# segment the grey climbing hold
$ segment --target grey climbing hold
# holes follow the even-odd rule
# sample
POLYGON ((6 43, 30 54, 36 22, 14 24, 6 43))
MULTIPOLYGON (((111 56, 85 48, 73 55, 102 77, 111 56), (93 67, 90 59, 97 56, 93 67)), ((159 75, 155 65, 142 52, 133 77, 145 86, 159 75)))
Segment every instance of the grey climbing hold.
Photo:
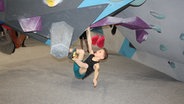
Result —
POLYGON ((63 57, 68 56, 70 44, 71 44, 71 40, 73 35, 73 31, 74 31, 73 27, 72 27, 68 24, 66 22, 62 21, 62 22, 53 23, 50 31, 51 35, 51 49, 50 53, 57 58, 65 58, 63 57))

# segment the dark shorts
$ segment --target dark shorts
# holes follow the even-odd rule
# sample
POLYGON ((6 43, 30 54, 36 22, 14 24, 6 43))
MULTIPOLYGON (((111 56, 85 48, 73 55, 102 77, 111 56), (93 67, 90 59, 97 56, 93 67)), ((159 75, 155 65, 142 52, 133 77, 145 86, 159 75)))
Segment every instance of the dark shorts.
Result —
POLYGON ((76 78, 81 79, 86 75, 84 74, 80 74, 79 69, 80 71, 80 68, 77 63, 74 62, 73 67, 74 74, 76 78))
POLYGON ((83 32, 83 34, 78 38, 81 39, 87 39, 86 32, 87 31, 83 32))

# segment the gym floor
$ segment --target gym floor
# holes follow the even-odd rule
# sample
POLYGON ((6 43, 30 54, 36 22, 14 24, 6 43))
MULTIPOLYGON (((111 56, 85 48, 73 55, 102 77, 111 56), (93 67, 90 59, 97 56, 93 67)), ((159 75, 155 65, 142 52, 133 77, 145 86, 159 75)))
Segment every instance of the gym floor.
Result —
POLYGON ((73 62, 66 58, 59 60, 51 56, 49 53, 50 48, 47 46, 37 41, 30 39, 28 39, 26 43, 27 47, 23 47, 16 49, 15 53, 11 55, 6 55, 0 52, 0 104, 184 104, 184 83, 177 81, 170 77, 160 72, 119 55, 111 54, 108 60, 101 63, 100 75, 98 85, 95 89, 93 86, 92 81, 93 76, 92 75, 84 80, 76 79, 73 73, 73 62))

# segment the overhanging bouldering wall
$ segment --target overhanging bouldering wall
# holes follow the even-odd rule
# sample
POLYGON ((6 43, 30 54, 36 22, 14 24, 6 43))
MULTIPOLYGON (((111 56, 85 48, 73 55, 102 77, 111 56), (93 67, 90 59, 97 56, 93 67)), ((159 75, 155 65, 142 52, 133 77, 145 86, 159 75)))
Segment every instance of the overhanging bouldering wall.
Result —
MULTIPOLYGON (((69 42, 65 42, 63 43, 67 43, 67 45, 62 43, 54 42, 55 43, 59 43, 54 45, 56 45, 61 44, 65 46, 64 52, 64 56, 58 55, 53 55, 55 56, 66 57, 68 50, 65 50, 65 49, 69 49, 70 45, 74 43, 78 38, 85 30, 87 27, 96 22, 112 14, 122 8, 126 8, 135 0, 120 0, 116 1, 112 0, 98 0, 94 1, 88 0, 77 0, 79 1, 73 0, 41 0, 37 1, 27 0, 18 0, 15 2, 10 1, 12 0, 1 0, 1 4, 5 4, 1 7, 1 12, 3 12, 2 22, 12 28, 20 32, 23 32, 28 35, 34 37, 48 45, 51 45, 51 49, 55 50, 56 53, 61 53, 63 52, 57 50, 58 49, 53 49, 52 42, 56 40, 50 40, 52 39, 56 39, 58 35, 58 37, 66 38, 68 34, 66 34, 58 32, 53 32, 49 31, 52 29, 54 30, 57 28, 52 28, 53 24, 61 23, 65 23, 71 28, 66 30, 69 34, 70 33, 68 38, 69 42)), ((104 36, 101 36, 98 46, 103 47, 104 36)), ((56 29, 62 29, 62 27, 58 28, 56 29)))
MULTIPOLYGON (((20 32, 24 32, 25 34, 30 35, 38 39, 36 40, 40 40, 46 44, 50 45, 50 44, 50 39, 51 35, 57 38, 52 38, 55 39, 61 37, 65 39, 59 39, 62 40, 69 40, 68 42, 64 42, 65 44, 62 43, 66 48, 62 50, 62 52, 57 50, 59 48, 53 49, 58 51, 57 53, 61 53, 65 55, 66 56, 58 57, 56 58, 61 58, 66 57, 67 53, 68 55, 68 50, 71 44, 77 40, 78 38, 85 30, 101 13, 106 8, 107 4, 96 5, 80 8, 77 7, 82 3, 82 0, 77 0, 79 1, 73 0, 68 1, 66 0, 59 0, 61 2, 57 2, 58 0, 53 0, 53 2, 43 0, 39 1, 25 0, 18 0, 15 2, 10 1, 12 0, 7 0, 5 4, 5 10, 1 12, 4 14, 4 19, 1 19, 3 23, 20 32), (52 29, 53 24, 57 23, 61 23, 59 22, 64 22, 70 26, 71 26, 71 30, 66 30, 68 31, 70 37, 68 37, 68 34, 53 32, 51 34, 50 30, 52 29), (55 4, 51 4, 55 2, 57 3, 55 4)), ((61 27, 56 29, 58 29, 62 30, 66 29, 61 27)), ((52 41, 57 41, 55 40, 51 40, 52 41)), ((59 55, 55 55, 53 56, 57 56, 59 55)), ((53 47, 52 44, 51 47, 53 47)))

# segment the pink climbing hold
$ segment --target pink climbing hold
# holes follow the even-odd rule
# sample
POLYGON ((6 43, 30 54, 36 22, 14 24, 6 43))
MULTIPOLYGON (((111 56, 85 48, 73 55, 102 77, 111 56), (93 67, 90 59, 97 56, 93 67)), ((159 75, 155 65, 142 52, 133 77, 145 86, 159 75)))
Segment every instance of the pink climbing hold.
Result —
POLYGON ((99 38, 99 35, 96 35, 92 37, 92 45, 96 45, 97 42, 99 38))
POLYGON ((97 45, 99 48, 103 48, 104 47, 105 39, 105 38, 106 37, 102 36, 98 39, 97 44, 97 45))

